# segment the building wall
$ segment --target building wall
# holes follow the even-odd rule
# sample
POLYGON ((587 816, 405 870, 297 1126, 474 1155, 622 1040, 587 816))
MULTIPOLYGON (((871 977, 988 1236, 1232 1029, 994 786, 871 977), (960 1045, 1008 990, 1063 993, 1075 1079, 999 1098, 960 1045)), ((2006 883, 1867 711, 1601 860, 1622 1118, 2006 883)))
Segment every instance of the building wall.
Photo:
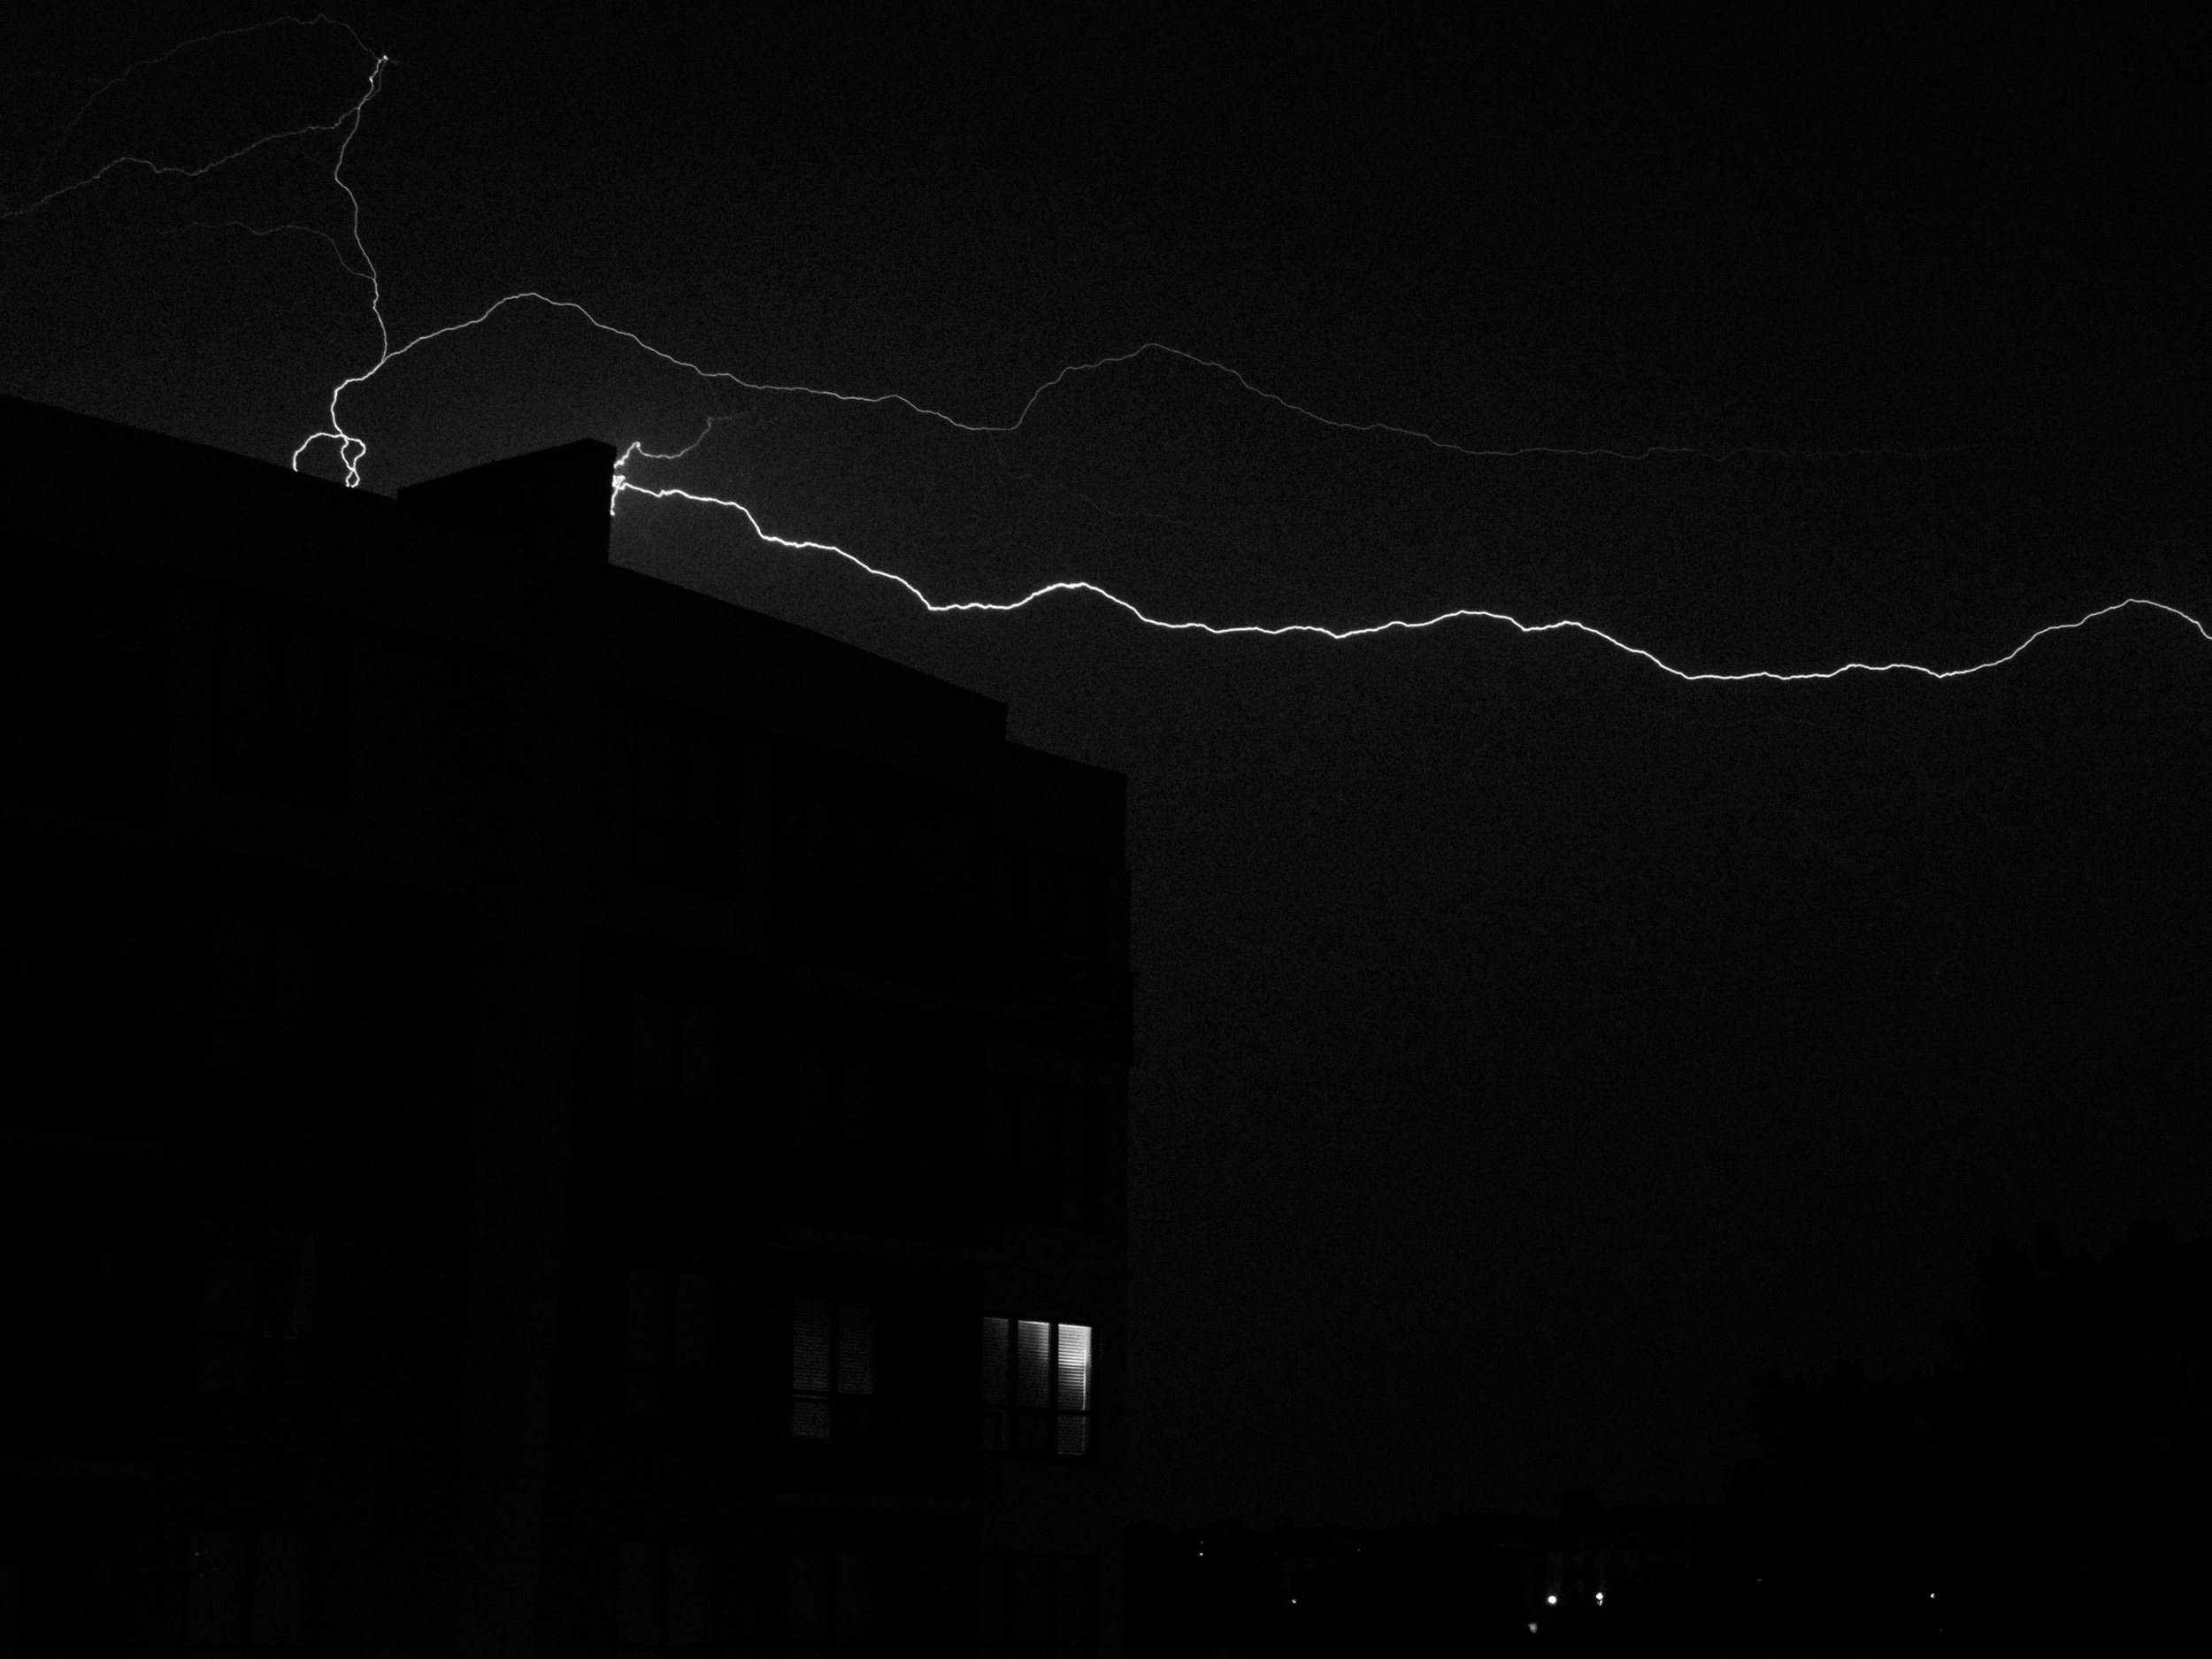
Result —
POLYGON ((670 1641, 706 1573, 726 1651, 964 1653, 1055 1617, 1118 1654, 1128 986, 1119 779, 1006 744, 999 706, 857 651, 607 565, 608 449, 572 445, 378 501, 173 442, 6 403, 8 463, 60 485, 93 454, 144 486, 31 513, 0 557, 5 708, 0 720, 0 921, 9 1071, 0 1081, 0 1310, 12 1381, 0 1413, 0 1613, 52 1652, 185 1652, 196 1605, 201 1651, 257 1628, 221 1586, 262 1585, 262 1635, 308 1633, 322 1653, 611 1652, 654 1601, 670 1641), (986 1453, 980 1332, 987 1314, 1088 1325, 1096 1342, 1088 1455, 1029 1461, 986 1453), (874 1307, 873 1394, 832 1406, 876 1438, 855 1454, 792 1432, 798 1298, 874 1307), (669 732, 726 767, 726 787, 670 857, 656 768, 669 732), (994 1148, 1088 1112, 1090 1196, 1060 1166, 994 1176, 994 1148), (875 1120, 820 1082, 837 1050, 874 1061, 875 1120), (910 904, 869 886, 871 833, 922 849, 892 864, 910 904), (666 1010, 718 1037, 657 1071, 666 1010), (710 1356, 699 1360, 696 1312, 652 1324, 657 1295, 695 1308, 711 1286, 710 1356), (872 1616, 856 1623, 858 1568, 873 1572, 872 1616), (814 1597, 832 1645, 807 1647, 814 1597))

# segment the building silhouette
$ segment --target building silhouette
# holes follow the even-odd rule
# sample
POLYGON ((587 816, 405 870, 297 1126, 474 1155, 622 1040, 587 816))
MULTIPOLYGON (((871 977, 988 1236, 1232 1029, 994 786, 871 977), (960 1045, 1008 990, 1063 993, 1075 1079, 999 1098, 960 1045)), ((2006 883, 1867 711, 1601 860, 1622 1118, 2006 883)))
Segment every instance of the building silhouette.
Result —
POLYGON ((0 603, 0 1654, 1118 1655, 1120 1647, 1125 1126, 1131 1006, 1121 777, 1008 742, 1002 705, 879 657, 608 563, 611 449, 580 442, 379 496, 53 409, 0 399, 0 462, 11 504, 0 603))

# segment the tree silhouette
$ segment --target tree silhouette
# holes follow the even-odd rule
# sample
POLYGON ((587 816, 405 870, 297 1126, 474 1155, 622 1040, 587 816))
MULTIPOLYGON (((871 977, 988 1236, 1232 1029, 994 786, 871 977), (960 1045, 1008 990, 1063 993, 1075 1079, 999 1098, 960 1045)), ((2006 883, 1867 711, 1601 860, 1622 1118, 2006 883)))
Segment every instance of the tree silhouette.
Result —
POLYGON ((1763 1616, 1802 1641, 1879 1639, 1938 1647, 1991 1641, 2112 1643, 2165 1637, 2207 1623, 2194 1591, 2202 1570, 2208 1425, 2212 1424, 2212 1239, 2177 1245, 2162 1226, 2142 1223, 2104 1259, 2064 1251, 2047 1230, 2025 1248, 2002 1240, 1982 1258, 1971 1325, 1951 1332, 1952 1363, 1900 1382, 1871 1381, 1847 1364, 1816 1384, 1771 1374, 1759 1384, 1751 1409, 1765 1452, 1734 1473, 1732 1494, 1755 1545, 1763 1616))

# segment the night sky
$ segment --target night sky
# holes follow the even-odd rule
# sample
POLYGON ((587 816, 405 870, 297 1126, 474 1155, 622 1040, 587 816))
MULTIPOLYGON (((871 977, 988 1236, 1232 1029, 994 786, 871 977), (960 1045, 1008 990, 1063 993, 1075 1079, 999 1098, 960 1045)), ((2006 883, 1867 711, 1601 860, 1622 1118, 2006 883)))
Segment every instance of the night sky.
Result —
MULTIPOLYGON (((1346 627, 1465 606, 1588 624, 1686 671, 1820 671, 1854 658, 1964 668, 2131 595, 2212 619, 2201 334, 2204 157, 2191 134, 2192 54, 2151 35, 2024 36, 1996 15, 1943 38, 1857 17, 1827 33, 1406 30, 1360 11, 1298 26, 937 15, 645 7, 515 21, 353 6, 345 19, 388 63, 345 163, 395 345, 533 288, 745 381, 903 397, 952 418, 705 380, 534 302, 399 358, 342 403, 374 491, 579 435, 695 452, 634 476, 741 499, 778 534, 833 541, 941 599, 1010 600, 1057 578, 1092 580, 1160 618, 1346 627), (1153 342, 1223 365, 1331 426, 1164 351, 1043 384, 1153 342)), ((616 560, 813 627, 1005 700, 1015 738, 1128 773, 1138 995, 1132 1106, 1130 1501, 1138 1517, 1368 1523, 1552 1503, 1583 1485, 1614 1501, 1713 1495, 1750 1442, 1745 1402, 1762 1371, 1929 1363, 1967 1306, 1978 1251, 2042 1222, 2102 1250, 2137 1217, 2212 1223, 2212 1134, 2203 1113, 2212 642, 2176 616, 2131 609, 1974 676, 1692 685, 1594 638, 1472 620, 1347 641, 1158 633, 1094 597, 941 618, 833 556, 768 549, 730 511, 623 497, 616 560)), ((322 424, 331 386, 377 362, 378 330, 333 165, 342 131, 273 143, 196 180, 127 166, 0 224, 0 389, 280 461, 322 424)), ((267 12, 204 5, 103 9, 0 23, 0 189, 17 210, 127 154, 195 169, 265 134, 334 121, 362 96, 373 58, 338 25, 282 25, 188 48, 79 106, 127 65, 267 12)))

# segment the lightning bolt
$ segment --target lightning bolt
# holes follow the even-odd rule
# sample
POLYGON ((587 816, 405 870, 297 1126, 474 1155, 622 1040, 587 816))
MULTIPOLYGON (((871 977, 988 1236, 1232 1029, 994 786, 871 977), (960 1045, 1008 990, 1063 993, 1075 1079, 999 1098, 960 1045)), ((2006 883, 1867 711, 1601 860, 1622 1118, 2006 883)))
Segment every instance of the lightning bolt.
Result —
MULTIPOLYGON (((1690 683, 1799 683, 1833 680, 1852 673, 1916 675, 1937 681, 1962 678, 2009 664, 2048 634, 2075 631, 2129 608, 2140 607, 2177 618, 2212 644, 2212 631, 2188 613, 2156 600, 2130 597, 2100 607, 2073 620, 2044 626, 2003 655, 1962 667, 1939 669, 1909 662, 1849 662, 1824 670, 1797 672, 1756 670, 1733 672, 1686 671, 1589 624, 1571 618, 1530 624, 1503 612, 1472 607, 1454 608, 1423 618, 1395 619, 1339 629, 1310 623, 1221 625, 1156 617, 1097 584, 1079 579, 1048 582, 1012 601, 933 601, 910 579, 874 565, 835 543, 787 537, 769 531, 742 502, 668 486, 649 487, 635 483, 618 469, 614 492, 617 502, 624 493, 728 510, 742 517, 760 541, 792 551, 829 553, 872 577, 901 587, 930 614, 1013 613, 1055 595, 1088 595, 1120 610, 1147 626, 1171 632, 1195 632, 1216 637, 1313 637, 1340 642, 1397 633, 1417 633, 1463 619, 1501 624, 1528 638, 1562 633, 1581 634, 1643 662, 1675 679, 1690 683)), ((652 456, 634 443, 620 456, 617 468, 634 457, 664 460, 680 457, 652 456)))
MULTIPOLYGON (((682 357, 599 317, 580 303, 528 288, 500 296, 472 315, 394 344, 384 311, 382 279, 362 236, 360 200, 343 177, 346 157, 390 63, 347 24, 319 13, 311 19, 289 15, 191 38, 159 56, 131 64, 94 92, 57 138, 48 161, 95 105, 138 73, 161 65, 194 48, 271 28, 331 27, 342 30, 368 61, 363 93, 331 119, 266 134, 204 163, 188 165, 125 155, 0 215, 0 220, 20 219, 129 167, 157 178, 199 179, 276 143, 337 134, 340 139, 329 176, 347 202, 349 248, 326 232, 308 226, 236 227, 263 235, 291 229, 319 236, 332 247, 342 269, 366 285, 379 348, 370 366, 335 383, 326 402, 327 425, 303 438, 289 457, 294 470, 318 443, 334 444, 349 488, 358 488, 369 443, 345 426, 339 409, 346 395, 426 345, 478 328, 510 307, 529 303, 578 316, 588 325, 703 381, 765 396, 801 396, 864 407, 894 406, 959 433, 998 441, 1018 434, 1048 396, 1078 379, 1157 356, 1230 380, 1245 394, 1297 419, 1346 434, 1402 440, 1460 457, 1500 460, 1553 457, 1641 464, 1678 458, 1723 463, 1743 457, 1822 458, 1895 455, 1879 449, 1787 449, 1741 446, 1721 449, 1655 444, 1636 449, 1540 445, 1490 449, 1460 443, 1406 425, 1334 418, 1257 384, 1234 366, 1159 341, 1064 366, 1034 388, 1008 423, 964 419, 898 392, 864 394, 752 380, 682 357)), ((2009 664, 2048 635, 2077 631, 2124 611, 2143 608, 2177 619, 2212 644, 2212 628, 2177 606, 2145 597, 2127 597, 2035 630, 1999 657, 1949 669, 1904 661, 1851 661, 1817 671, 1703 672, 1684 669, 1592 625, 1570 618, 1533 624, 1502 611, 1471 606, 1340 628, 1313 623, 1268 625, 1161 618, 1089 580, 1055 580, 1012 600, 933 600, 911 580, 834 543, 772 532, 743 502, 672 486, 645 486, 627 476, 631 460, 680 461, 695 450, 712 429, 711 419, 698 438, 675 452, 654 452, 634 441, 621 450, 614 473, 609 511, 626 495, 727 511, 742 518, 760 542, 794 552, 831 554, 872 577, 900 587, 931 615, 1015 613, 1056 595, 1085 595, 1102 601, 1149 628, 1218 637, 1308 637, 1343 642, 1471 621, 1501 625, 1526 638, 1568 633, 1587 636, 1683 682, 1793 684, 1832 680, 1854 674, 1918 676, 1938 682, 1963 678, 2009 664)), ((1115 512, 1079 495, 1075 498, 1102 512, 1115 512)))

